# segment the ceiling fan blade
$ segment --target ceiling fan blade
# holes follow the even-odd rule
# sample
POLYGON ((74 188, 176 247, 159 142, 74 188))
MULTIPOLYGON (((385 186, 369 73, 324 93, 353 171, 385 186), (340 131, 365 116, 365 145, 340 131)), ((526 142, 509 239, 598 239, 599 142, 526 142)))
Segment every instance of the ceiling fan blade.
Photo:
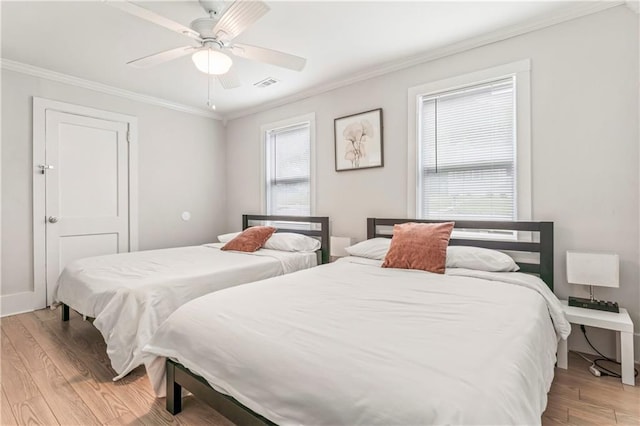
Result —
POLYGON ((268 6, 261 1, 252 1, 236 0, 224 13, 213 29, 213 33, 220 39, 224 41, 229 41, 236 37, 270 10, 268 6))
POLYGON ((201 41, 200 35, 192 29, 160 15, 152 11, 125 0, 104 0, 109 5, 132 15, 161 26, 178 33, 189 37, 196 40, 201 41))
POLYGON ((230 89, 237 88, 241 86, 237 75, 235 71, 232 69, 226 73, 221 75, 216 76, 218 80, 224 89, 230 89))
POLYGON ((232 46, 231 50, 234 55, 248 59, 266 63, 297 71, 301 71, 306 66, 306 59, 301 57, 274 50, 256 46, 238 43, 232 46))
POLYGON ((139 68, 145 68, 150 67, 182 57, 199 49, 199 47, 187 46, 181 47, 161 52, 147 56, 129 62, 126 64, 139 68))

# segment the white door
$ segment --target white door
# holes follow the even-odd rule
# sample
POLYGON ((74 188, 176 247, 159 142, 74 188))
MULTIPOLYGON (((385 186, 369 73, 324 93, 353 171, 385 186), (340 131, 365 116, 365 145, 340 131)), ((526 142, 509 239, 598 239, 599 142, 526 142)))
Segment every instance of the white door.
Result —
POLYGON ((45 132, 46 160, 43 171, 45 177, 46 269, 47 305, 52 303, 58 277, 67 263, 75 259, 92 256, 125 252, 130 250, 129 239, 129 176, 128 123, 78 115, 49 109, 45 113, 46 128, 45 132))

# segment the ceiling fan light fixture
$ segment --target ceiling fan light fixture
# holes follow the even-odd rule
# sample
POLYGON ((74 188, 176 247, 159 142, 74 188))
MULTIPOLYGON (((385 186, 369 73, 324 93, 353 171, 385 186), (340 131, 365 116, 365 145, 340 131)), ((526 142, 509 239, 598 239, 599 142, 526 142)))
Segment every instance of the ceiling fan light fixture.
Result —
POLYGON ((218 75, 224 74, 229 71, 232 64, 232 59, 220 51, 209 48, 207 49, 203 49, 196 52, 192 55, 192 59, 197 69, 205 74, 218 75))

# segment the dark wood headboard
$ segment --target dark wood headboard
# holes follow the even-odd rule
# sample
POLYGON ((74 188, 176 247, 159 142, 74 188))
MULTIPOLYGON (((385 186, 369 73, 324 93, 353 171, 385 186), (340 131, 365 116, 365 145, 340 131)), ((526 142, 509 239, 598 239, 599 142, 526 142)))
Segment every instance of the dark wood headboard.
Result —
POLYGON ((330 255, 330 244, 329 221, 329 217, 297 216, 257 215, 252 215, 244 214, 242 217, 242 230, 246 229, 252 226, 261 225, 271 222, 279 222, 276 227, 278 232, 291 232, 305 235, 319 239, 321 244, 319 260, 321 264, 329 263, 330 255), (294 223, 302 225, 309 225, 308 227, 300 226, 295 227, 294 223))
MULTIPOLYGON (((502 240, 477 238, 451 238, 450 245, 456 245, 482 247, 496 250, 527 253, 539 253, 539 263, 533 263, 517 262, 521 272, 536 274, 553 290, 554 280, 554 251, 553 222, 513 221, 455 221, 455 228, 460 229, 496 231, 518 231, 538 233, 537 241, 520 241, 508 239, 502 240)), ((411 222, 426 223, 436 223, 447 222, 447 220, 392 219, 367 218, 367 238, 384 237, 391 238, 391 232, 388 228, 396 224, 411 222), (379 227, 388 227, 383 233, 379 227)))

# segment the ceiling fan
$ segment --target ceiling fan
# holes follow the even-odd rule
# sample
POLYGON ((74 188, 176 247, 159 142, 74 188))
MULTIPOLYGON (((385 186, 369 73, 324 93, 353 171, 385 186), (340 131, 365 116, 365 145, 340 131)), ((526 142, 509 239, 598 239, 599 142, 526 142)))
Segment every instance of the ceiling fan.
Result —
POLYGON ((197 0, 209 16, 195 20, 187 27, 129 1, 123 0, 106 0, 108 4, 130 14, 191 38, 199 44, 179 47, 147 56, 128 62, 131 66, 143 68, 155 66, 190 54, 196 67, 202 72, 216 76, 225 89, 239 87, 240 83, 234 73, 229 71, 233 61, 226 53, 236 56, 301 72, 307 62, 305 58, 262 47, 232 42, 235 38, 270 10, 268 6, 261 1, 236 0, 223 12, 224 5, 223 1, 197 0))

